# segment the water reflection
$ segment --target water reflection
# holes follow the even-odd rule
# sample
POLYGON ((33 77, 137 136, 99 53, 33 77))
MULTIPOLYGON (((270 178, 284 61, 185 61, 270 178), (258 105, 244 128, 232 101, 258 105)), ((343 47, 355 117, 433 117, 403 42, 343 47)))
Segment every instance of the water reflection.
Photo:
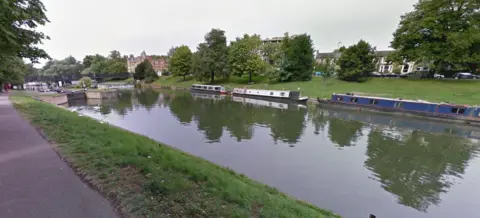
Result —
POLYGON ((365 166, 374 173, 376 179, 382 184, 382 188, 389 192, 398 196, 398 203, 426 212, 429 206, 433 204, 437 205, 441 202, 439 194, 447 192, 454 182, 456 178, 460 178, 465 173, 465 169, 469 160, 478 153, 478 147, 474 146, 468 139, 440 134, 431 134, 425 133, 415 130, 405 134, 396 135, 391 133, 390 129, 374 128, 370 133, 368 139, 368 145, 366 153, 368 158, 365 162, 365 166))
MULTIPOLYGON (((479 149, 478 142, 480 131, 474 128, 414 119, 328 108, 311 107, 295 104, 288 104, 238 97, 198 94, 193 95, 187 92, 159 92, 152 90, 137 90, 133 92, 120 92, 118 99, 81 102, 72 102, 71 106, 104 115, 107 120, 111 114, 125 118, 137 117, 129 120, 128 125, 141 125, 135 119, 147 116, 160 114, 175 118, 171 128, 183 133, 158 140, 171 140, 182 144, 185 133, 192 137, 199 132, 203 138, 193 140, 209 143, 221 143, 220 148, 230 152, 238 152, 239 158, 247 158, 251 156, 241 156, 243 151, 234 149, 261 149, 261 145, 267 148, 269 157, 257 157, 258 166, 267 165, 271 170, 291 172, 273 181, 289 180, 297 170, 303 180, 318 180, 315 175, 329 174, 332 182, 327 184, 308 186, 298 186, 290 194, 295 195, 302 192, 296 189, 307 189, 333 201, 338 198, 336 190, 346 189, 356 183, 368 186, 372 184, 378 189, 366 193, 380 198, 385 191, 392 194, 397 203, 417 210, 420 215, 430 211, 431 205, 441 206, 443 194, 448 192, 462 179, 471 160, 477 156, 479 149), (337 161, 347 154, 352 156, 352 160, 361 160, 354 163, 368 170, 364 172, 358 170, 348 177, 341 177, 342 173, 328 174, 321 162, 335 169, 339 168, 337 161), (294 159, 290 164, 309 163, 308 167, 298 168, 289 171, 285 165, 279 168, 277 156, 280 151, 272 148, 273 144, 286 144, 296 148, 286 148, 294 159), (300 152, 312 153, 314 159, 303 159, 306 155, 300 152), (338 177, 350 179, 342 182, 343 186, 334 180, 338 177), (275 158, 267 163, 258 160, 271 158, 275 158), (255 146, 248 147, 249 142, 255 146), (329 158, 324 155, 334 155, 329 158)), ((343 198, 351 198, 353 204, 342 206, 342 199, 329 208, 343 214, 355 214, 350 212, 355 204, 369 198, 351 193, 343 198)), ((193 154, 215 153, 214 157, 223 160, 217 150, 208 151, 207 147, 201 147, 202 151, 194 150, 193 154)), ((391 203, 386 200, 375 206, 388 208, 391 203)), ((164 124, 160 120, 153 125, 148 128, 160 128, 164 124)), ((241 164, 226 161, 226 165, 241 168, 241 164)), ((404 208, 395 208, 387 213, 405 212, 404 208)), ((143 133, 148 131, 138 127, 137 132, 143 133)), ((321 201, 318 206, 324 206, 327 202, 321 201)), ((306 198, 315 203, 315 198, 306 198)))

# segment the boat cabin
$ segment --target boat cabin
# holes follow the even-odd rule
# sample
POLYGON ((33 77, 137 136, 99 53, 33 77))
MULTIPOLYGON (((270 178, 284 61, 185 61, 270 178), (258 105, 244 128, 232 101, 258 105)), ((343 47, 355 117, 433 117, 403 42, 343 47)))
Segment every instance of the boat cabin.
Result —
POLYGON ((440 114, 446 115, 461 116, 476 117, 480 117, 480 108, 466 105, 458 105, 446 103, 433 103, 425 101, 419 100, 418 101, 410 100, 397 99, 376 97, 370 96, 361 96, 350 94, 337 94, 333 93, 330 101, 334 102, 353 105, 366 106, 373 107, 381 109, 383 108, 388 109, 395 109, 404 111, 421 112, 440 114))
POLYGON ((213 85, 209 85, 193 84, 191 87, 192 90, 196 90, 216 92, 226 92, 224 87, 222 86, 213 85))

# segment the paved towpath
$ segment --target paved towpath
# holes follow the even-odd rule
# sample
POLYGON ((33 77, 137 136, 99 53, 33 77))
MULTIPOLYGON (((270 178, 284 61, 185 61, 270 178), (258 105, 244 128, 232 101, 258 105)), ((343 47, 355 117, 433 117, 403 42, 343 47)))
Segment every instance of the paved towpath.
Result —
POLYGON ((57 155, 49 143, 40 136, 33 127, 16 112, 5 93, 0 92, 0 218, 42 217, 55 218, 82 218, 119 217, 106 199, 83 183, 69 167, 57 155))

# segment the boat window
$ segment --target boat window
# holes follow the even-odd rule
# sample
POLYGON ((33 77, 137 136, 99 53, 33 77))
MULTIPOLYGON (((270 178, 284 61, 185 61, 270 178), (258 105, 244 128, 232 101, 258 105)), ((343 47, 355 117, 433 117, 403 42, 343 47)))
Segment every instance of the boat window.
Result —
POLYGON ((358 99, 356 98, 351 98, 351 102, 353 103, 357 103, 358 101, 358 99))
POLYGON ((208 87, 209 90, 212 90, 214 88, 212 87, 208 87))
POLYGON ((370 104, 374 104, 374 105, 378 104, 378 101, 374 99, 370 99, 369 102, 370 104))
POLYGON ((464 114, 465 110, 464 108, 451 108, 451 113, 458 114, 464 114))
POLYGON ((403 106, 403 102, 396 102, 394 106, 394 107, 399 108, 401 108, 403 106))
POLYGON ((343 101, 343 97, 339 96, 337 96, 336 99, 338 101, 343 101))
POLYGON ((281 96, 285 96, 285 93, 283 92, 281 92, 281 96))
POLYGON ((273 95, 275 93, 271 92, 270 91, 270 95, 273 95))
POLYGON ((203 86, 203 89, 207 89, 207 87, 205 86, 203 86))
POLYGON ((215 87, 215 90, 220 90, 220 87, 215 87))

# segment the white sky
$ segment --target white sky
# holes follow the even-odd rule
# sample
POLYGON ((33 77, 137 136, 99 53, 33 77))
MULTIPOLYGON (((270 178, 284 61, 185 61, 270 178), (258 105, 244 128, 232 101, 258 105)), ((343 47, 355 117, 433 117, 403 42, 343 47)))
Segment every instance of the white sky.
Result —
POLYGON ((43 0, 47 10, 47 15, 51 22, 40 29, 52 38, 42 46, 54 59, 61 59, 71 55, 81 61, 85 55, 99 53, 105 55, 112 50, 118 50, 123 54, 139 55, 144 49, 148 54, 166 54, 170 47, 185 44, 195 50, 198 43, 202 42, 205 34, 214 27, 226 30, 227 39, 231 41, 245 33, 258 33, 264 38, 283 35, 287 30, 290 34, 309 33, 314 41, 315 49, 325 52, 335 49, 338 41, 348 46, 361 39, 366 40, 376 46, 378 50, 388 49, 393 33, 397 26, 401 15, 412 10, 416 0, 235 0, 71 0, 43 0))

